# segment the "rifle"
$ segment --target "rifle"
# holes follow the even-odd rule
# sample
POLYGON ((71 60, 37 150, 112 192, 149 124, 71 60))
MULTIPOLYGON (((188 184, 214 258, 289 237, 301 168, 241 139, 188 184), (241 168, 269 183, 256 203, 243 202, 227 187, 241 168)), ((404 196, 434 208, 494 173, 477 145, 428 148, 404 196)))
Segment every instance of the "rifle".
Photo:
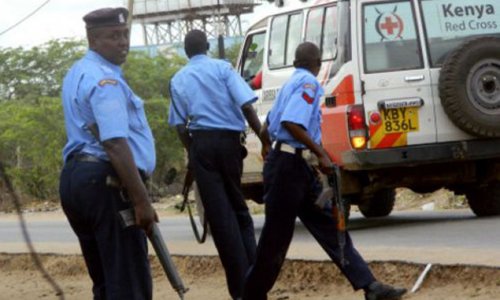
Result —
MULTIPOLYGON (((184 285, 173 262, 165 242, 162 236, 157 224, 155 222, 152 226, 152 232, 148 237, 155 251, 165 273, 172 287, 178 294, 181 300, 184 299, 184 295, 188 290, 184 285)), ((119 212, 124 222, 125 227, 135 225, 135 216, 133 208, 129 208, 119 212)))
POLYGON ((327 175, 328 183, 331 188, 333 192, 332 207, 332 212, 336 220, 337 237, 339 246, 340 258, 340 264, 344 266, 349 263, 345 260, 344 250, 346 243, 345 209, 344 204, 342 199, 341 184, 340 169, 337 165, 333 165, 333 172, 331 175, 327 175))
MULTIPOLYGON (((344 250, 346 242, 345 210, 344 203, 342 199, 340 170, 337 165, 333 165, 332 170, 333 170, 332 174, 326 176, 328 187, 323 187, 323 190, 314 203, 322 209, 329 206, 331 202, 332 213, 336 221, 337 238, 339 246, 339 253, 340 264, 344 266, 349 263, 345 260, 344 250)), ((323 181, 323 185, 327 184, 323 181)))

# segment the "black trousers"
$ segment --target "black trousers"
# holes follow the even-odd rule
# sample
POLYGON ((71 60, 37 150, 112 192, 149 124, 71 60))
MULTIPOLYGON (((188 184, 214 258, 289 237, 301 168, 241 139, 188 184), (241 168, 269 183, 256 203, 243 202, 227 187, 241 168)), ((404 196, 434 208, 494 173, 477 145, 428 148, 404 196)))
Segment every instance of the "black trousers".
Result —
POLYGON ((114 299, 145 300, 152 299, 152 280, 148 258, 147 240, 144 231, 136 226, 124 227, 119 212, 130 207, 129 203, 122 201, 118 190, 106 185, 106 176, 111 175, 117 177, 110 163, 100 162, 84 162, 70 159, 63 168, 60 179, 60 194, 62 207, 72 228, 78 237, 83 256, 90 276, 93 282, 93 295, 95 300, 102 299, 110 300, 114 299))
POLYGON ((243 163, 243 147, 240 141, 240 132, 222 130, 192 131, 192 143, 190 147, 190 162, 193 169, 212 236, 226 274, 227 283, 230 295, 234 299, 241 297, 246 272, 255 259, 256 243, 252 219, 241 191, 241 178, 243 163))
POLYGON ((278 276, 286 256, 294 232, 295 220, 297 216, 350 282, 354 289, 364 288, 375 280, 366 263, 354 247, 348 233, 344 250, 344 256, 348 263, 342 267, 340 263, 339 248, 337 240, 336 222, 332 214, 331 210, 327 211, 316 206, 313 202, 321 189, 315 175, 304 159, 298 155, 273 150, 267 158, 264 166, 265 210, 265 223, 258 243, 256 263, 250 268, 245 285, 243 300, 260 300, 267 299, 267 294, 273 286, 278 276))

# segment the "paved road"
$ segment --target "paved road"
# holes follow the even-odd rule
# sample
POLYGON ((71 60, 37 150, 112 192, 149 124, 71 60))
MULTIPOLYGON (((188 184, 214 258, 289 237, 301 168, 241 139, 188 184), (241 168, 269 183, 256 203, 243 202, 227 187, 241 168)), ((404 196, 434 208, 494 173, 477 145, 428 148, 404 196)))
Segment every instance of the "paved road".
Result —
MULTIPOLYGON (((367 260, 399 260, 423 263, 462 264, 474 264, 500 266, 500 238, 498 234, 500 227, 500 217, 484 218, 477 218, 468 210, 448 210, 450 211, 426 212, 421 211, 403 212, 395 212, 388 217, 375 219, 366 219, 354 212, 351 218, 349 229, 357 248, 367 260)), ((49 213, 41 216, 37 214, 27 214, 28 230, 37 250, 41 252, 66 253, 79 253, 77 240, 61 213, 49 213)), ((193 237, 187 216, 161 217, 160 228, 167 242, 169 249, 173 254, 200 255, 217 255, 210 238, 204 245, 198 245, 193 237)), ((297 221, 297 229, 288 256, 289 258, 322 260, 328 258, 304 227, 297 221)), ((18 220, 12 216, 0 215, 0 252, 26 252, 18 220)), ((258 215, 254 217, 257 236, 263 226, 263 216, 258 215)))

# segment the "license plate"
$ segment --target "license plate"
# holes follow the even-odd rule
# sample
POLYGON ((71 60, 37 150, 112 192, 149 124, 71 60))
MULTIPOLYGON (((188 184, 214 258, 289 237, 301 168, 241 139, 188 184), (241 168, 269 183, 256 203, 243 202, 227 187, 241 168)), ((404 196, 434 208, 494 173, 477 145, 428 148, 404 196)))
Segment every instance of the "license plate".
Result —
POLYGON ((385 109, 381 110, 381 113, 383 121, 383 126, 386 134, 391 133, 405 133, 419 130, 418 113, 418 107, 400 107, 402 108, 390 109, 385 109))

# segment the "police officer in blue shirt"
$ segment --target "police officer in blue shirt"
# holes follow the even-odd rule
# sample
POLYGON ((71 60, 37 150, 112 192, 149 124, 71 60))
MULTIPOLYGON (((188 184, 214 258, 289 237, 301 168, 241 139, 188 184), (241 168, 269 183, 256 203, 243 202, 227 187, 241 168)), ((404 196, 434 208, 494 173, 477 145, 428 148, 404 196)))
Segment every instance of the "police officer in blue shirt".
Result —
POLYGON ((63 209, 79 241, 89 274, 93 282, 93 299, 152 299, 152 280, 149 266, 146 234, 158 218, 149 200, 144 181, 153 172, 155 165, 155 152, 153 136, 146 119, 142 100, 135 95, 124 79, 120 65, 124 63, 129 50, 129 30, 126 22, 129 12, 124 8, 106 8, 93 11, 84 16, 89 44, 89 49, 83 58, 75 63, 68 72, 63 83, 62 94, 67 140, 63 153, 65 163, 60 178, 60 196, 63 209), (119 212, 132 207, 135 212, 136 226, 125 227, 119 212), (121 182, 122 190, 116 187, 116 181, 121 182), (127 197, 122 197, 122 191, 127 197))
POLYGON ((181 140, 188 151, 190 163, 200 194, 211 233, 225 271, 229 292, 233 299, 241 297, 245 273, 254 260, 256 244, 252 219, 241 191, 242 160, 245 154, 240 138, 245 129, 245 118, 256 133, 260 131, 261 124, 251 104, 258 98, 228 62, 209 58, 206 54, 209 47, 205 33, 199 30, 192 30, 186 35, 184 43, 186 53, 190 59, 187 65, 174 75, 170 83, 171 101, 169 116, 169 124, 176 127, 181 140))
POLYGON ((336 232, 336 222, 331 212, 320 208, 314 203, 318 193, 318 183, 317 174, 305 159, 305 155, 309 150, 318 158, 319 168, 322 173, 328 174, 332 173, 332 162, 324 149, 320 146, 321 138, 321 112, 319 104, 323 91, 316 77, 321 67, 321 55, 317 46, 312 43, 304 42, 296 49, 294 65, 296 69, 292 76, 282 87, 263 127, 262 137, 266 144, 273 142, 272 150, 267 154, 263 172, 264 178, 265 223, 259 239, 256 262, 250 269, 245 285, 243 300, 261 300, 266 299, 278 276, 291 241, 297 215, 350 282, 354 289, 365 289, 366 299, 398 299, 406 290, 393 288, 376 281, 366 263, 353 246, 350 236, 346 233, 345 258, 346 264, 341 264, 336 232))

